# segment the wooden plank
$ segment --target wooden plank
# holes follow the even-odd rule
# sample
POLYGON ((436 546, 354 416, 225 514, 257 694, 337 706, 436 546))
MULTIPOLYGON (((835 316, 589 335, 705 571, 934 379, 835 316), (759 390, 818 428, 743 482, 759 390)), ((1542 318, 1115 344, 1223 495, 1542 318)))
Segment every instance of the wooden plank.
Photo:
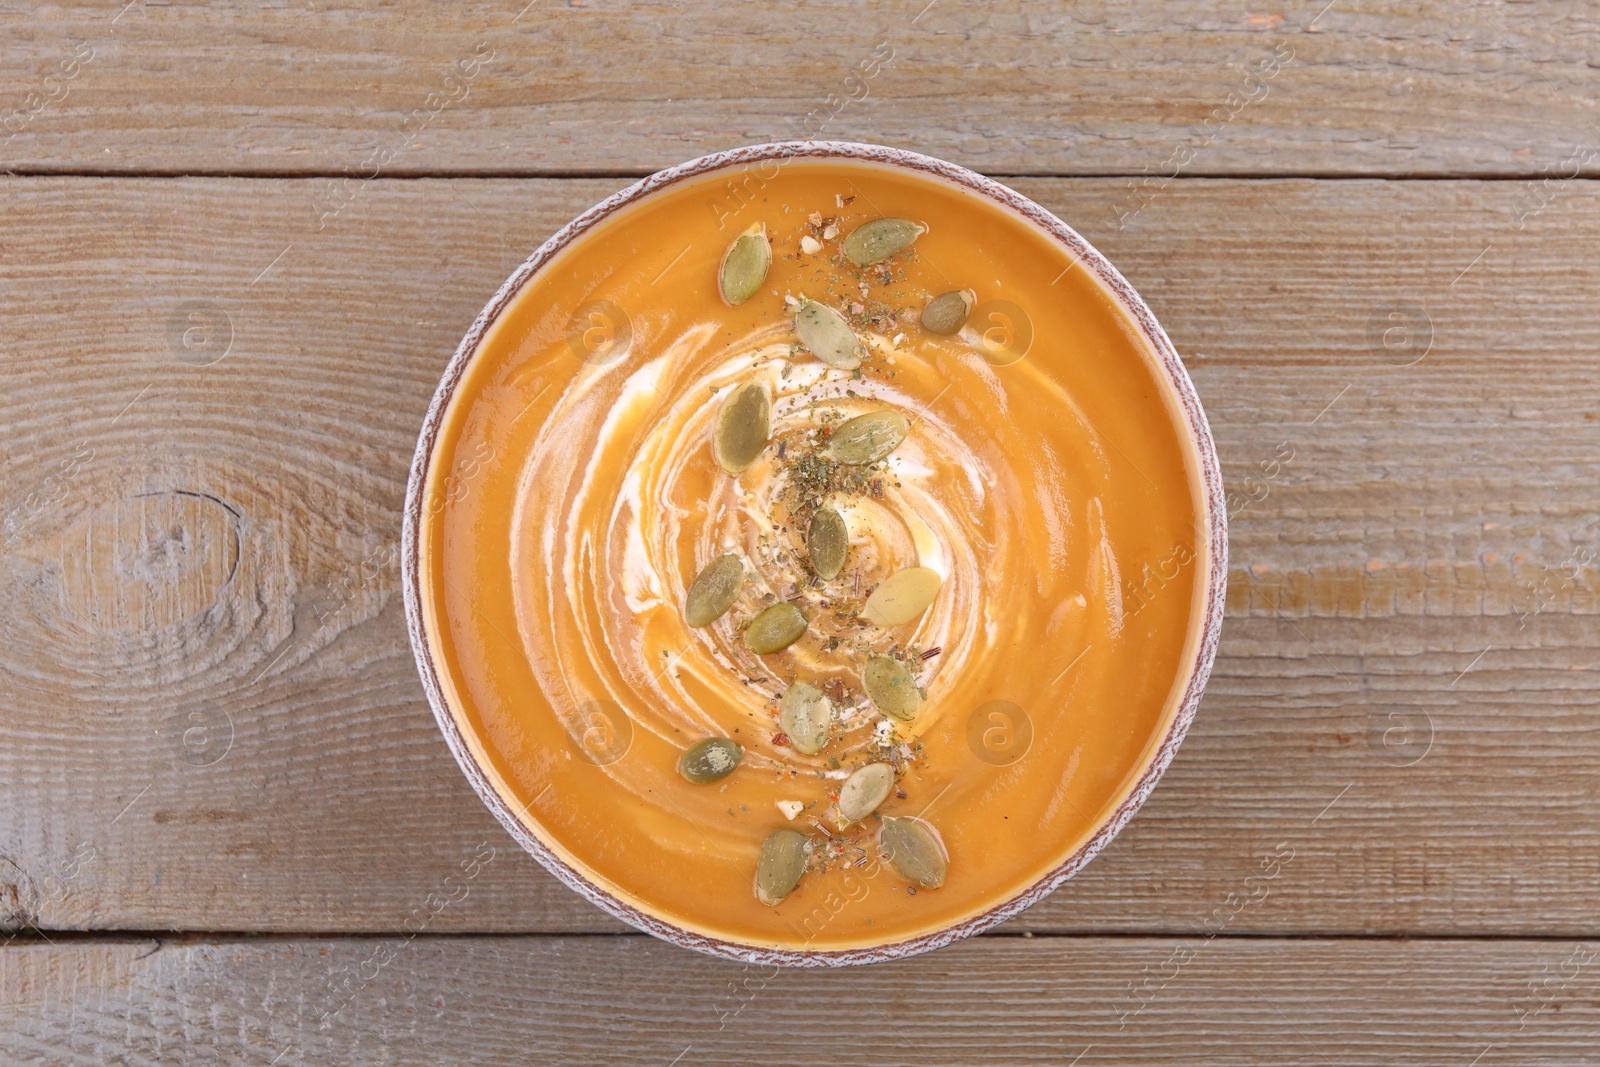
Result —
MULTIPOLYGON (((38 178, 0 184, 0 354, 6 377, 0 420, 9 430, 0 481, 0 597, 8 607, 0 649, 0 919, 71 929, 395 931, 479 845, 497 850, 469 899, 429 919, 429 931, 618 930, 513 850, 458 775, 421 700, 403 634, 392 559, 402 486, 417 426, 442 364, 489 292, 537 241, 619 181, 374 181, 319 230, 313 181, 38 178)), ((1019 181, 1099 244, 1144 292, 1191 363, 1236 492, 1232 610, 1210 693, 1175 767, 1127 832, 1079 878, 1019 921, 1031 930, 1186 932, 1226 912, 1229 931, 1590 934, 1600 882, 1600 738, 1590 726, 1596 691, 1595 593, 1593 468, 1600 428, 1588 381, 1600 340, 1594 257, 1600 202, 1566 195, 1518 223, 1516 185, 1474 182, 1182 181, 1119 230, 1116 180, 1019 181), (1295 851, 1269 897, 1233 908, 1258 855, 1282 845, 1295 851), (1432 324, 1425 356, 1383 336, 1399 325, 1432 324), (1272 475, 1260 464, 1293 449, 1272 475)))
POLYGON ((1596 949, 1592 944, 1529 942, 983 938, 921 958, 838 974, 728 964, 644 938, 427 938, 373 939, 38 943, 0 953, 0 1045, 9 1064, 209 1062, 288 1065, 351 1062, 406 1064, 525 1062, 531 1047, 540 1062, 695 1064, 805 1063, 951 1065, 1178 1064, 1544 1064, 1588 1062, 1594 1053, 1596 949))
POLYGON ((1591 71, 1598 31, 1581 0, 1501 6, 1425 0, 1397 12, 1390 4, 1313 2, 1277 11, 1235 0, 1220 5, 1183 0, 1129 6, 1097 0, 974 4, 917 0, 877 6, 827 0, 775 15, 767 7, 691 0, 573 6, 509 0, 454 5, 445 24, 423 3, 212 6, 117 4, 67 0, 9 11, 0 117, 7 170, 56 173, 460 174, 543 175, 647 172, 709 151, 770 140, 818 135, 911 147, 997 174, 1141 175, 1158 188, 1165 175, 1509 175, 1537 179, 1595 173, 1596 131, 1591 71))

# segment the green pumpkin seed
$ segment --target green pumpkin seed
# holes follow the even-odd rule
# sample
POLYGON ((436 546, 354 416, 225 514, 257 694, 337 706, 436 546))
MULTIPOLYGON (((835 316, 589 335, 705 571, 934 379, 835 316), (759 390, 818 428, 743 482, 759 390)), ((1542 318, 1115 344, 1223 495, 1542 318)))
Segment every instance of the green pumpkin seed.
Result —
POLYGON ((971 288, 944 293, 930 300, 921 314, 921 323, 924 329, 933 334, 944 336, 955 334, 964 326, 976 302, 976 293, 971 288))
POLYGON ((719 286, 722 297, 729 305, 737 306, 747 301, 758 292, 765 280, 771 265, 772 256, 771 247, 763 225, 757 222, 729 244, 719 267, 719 286))
POLYGON ((849 825, 870 815, 887 799, 894 786, 894 767, 887 763, 873 763, 860 768, 848 777, 841 787, 837 804, 841 825, 849 825))
POLYGON ((706 784, 720 780, 732 772, 742 760, 743 748, 728 738, 713 737, 704 739, 690 746, 683 754, 679 761, 678 768, 680 774, 691 783, 706 784))
POLYGON ((825 579, 835 579, 843 569, 848 549, 848 529, 842 516, 832 507, 820 507, 813 515, 808 527, 806 546, 811 565, 816 574, 825 579))
POLYGON ((805 870, 806 863, 807 839, 805 835, 790 829, 778 829, 769 835, 763 843, 756 873, 756 890, 759 901, 769 906, 776 906, 794 890, 805 870))
POLYGON ((863 671, 863 687, 874 706, 885 715, 903 722, 910 722, 916 717, 922 704, 922 696, 909 670, 897 660, 883 656, 875 656, 868 660, 863 671))
POLYGON ((700 573, 687 591, 685 602, 685 620, 690 626, 699 627, 709 625, 728 611, 737 598, 744 580, 744 564, 736 553, 728 553, 713 559, 700 573))
POLYGON ((903 817, 884 817, 879 835, 880 843, 891 866, 905 879, 927 889, 939 889, 945 882, 948 864, 946 852, 937 832, 930 826, 918 819, 903 817))
POLYGON ((795 682, 786 692, 779 705, 779 724, 795 749, 804 754, 813 755, 821 751, 827 744, 833 719, 833 704, 822 690, 806 682, 795 682))
POLYGON ((842 242, 841 249, 848 260, 857 266, 869 266, 880 262, 908 248, 927 228, 918 223, 907 219, 883 218, 867 222, 853 230, 842 242))
POLYGON ((729 474, 738 475, 748 468, 765 448, 771 429, 771 396, 765 381, 746 383, 735 389, 719 410, 713 438, 713 453, 719 465, 729 474))
POLYGON ((862 613, 869 621, 879 626, 897 626, 913 621, 925 611, 937 594, 943 582, 938 572, 926 567, 911 567, 897 572, 880 584, 869 597, 862 613))
POLYGON ((842 423, 834 431, 830 439, 830 454, 838 461, 850 464, 869 464, 879 461, 891 453, 905 438, 909 431, 909 423, 905 416, 895 410, 880 410, 857 416, 842 423))
POLYGON ((863 352, 862 345, 850 325, 840 313, 825 305, 808 299, 802 301, 795 313, 793 323, 796 334, 803 345, 825 363, 838 369, 853 370, 861 365, 863 352))
POLYGON ((806 632, 807 622, 803 614, 793 604, 779 603, 766 608, 749 624, 744 633, 744 642, 747 648, 760 656, 779 651, 791 645, 806 632))

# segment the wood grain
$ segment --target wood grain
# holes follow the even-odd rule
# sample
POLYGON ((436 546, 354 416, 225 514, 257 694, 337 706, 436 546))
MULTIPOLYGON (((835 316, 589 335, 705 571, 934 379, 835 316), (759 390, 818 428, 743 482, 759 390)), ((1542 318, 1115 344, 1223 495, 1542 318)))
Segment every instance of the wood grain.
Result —
MULTIPOLYGON (((487 295, 535 243, 619 180, 372 181, 319 230, 314 180, 35 178, 0 183, 0 359, 5 367, 0 650, 0 920, 50 929, 396 931, 479 845, 497 850, 468 899, 429 918, 429 932, 620 930, 513 849, 460 778, 423 703, 405 643, 393 561, 400 497, 417 426, 441 366, 487 295)), ((1079 179, 1016 182, 1082 230, 1139 286, 1191 364, 1237 498, 1229 620, 1213 681, 1192 733, 1153 799, 1105 856, 1015 926, 1042 931, 1186 933, 1226 912, 1229 932, 1592 935, 1600 874, 1596 605, 1592 468, 1600 433, 1592 382, 1598 356, 1600 202, 1570 194, 1518 222, 1515 185, 1477 182, 1182 181, 1118 229, 1120 181, 1079 179), (1260 854, 1281 846, 1295 851, 1268 899, 1233 907, 1260 854), (1426 312, 1430 345, 1383 343, 1394 306, 1426 312)))
POLYGON ((1600 513, 1592 472, 1600 447, 1597 158, 1600 25, 1578 0, 1526 3, 1113 4, 1099 0, 766 5, 690 0, 421 3, 209 4, 0 1, 0 427, 0 1060, 7 1064, 646 1063, 1097 1064, 1568 1064, 1595 1060, 1600 887, 1600 513), (1184 355, 1211 417, 1231 496, 1233 568, 1222 652, 1194 729, 1149 805, 1089 869, 1001 932, 909 961, 837 974, 741 968, 632 935, 553 881, 484 813, 437 736, 405 644, 396 573, 400 498, 419 420, 447 355, 497 284, 542 238, 624 180, 718 148, 805 136, 885 142, 1003 175, 1084 232, 1139 286, 1184 355))
POLYGON ((873 1065, 1334 1064, 1566 1064, 1591 1061, 1597 1022, 1595 945, 1540 942, 1262 941, 1235 939, 979 939, 924 957, 840 974, 788 971, 721 963, 643 938, 460 938, 208 941, 35 944, 0 955, 0 1048, 9 1064, 145 1064, 510 1063, 539 1063, 666 1064, 832 1063, 873 1065))
POLYGON ((276 174, 517 174, 645 173, 715 149, 814 134, 919 149, 990 173, 1163 176, 1175 170, 1192 175, 1495 175, 1539 179, 1597 172, 1593 67, 1600 56, 1600 30, 1580 0, 1531 4, 1316 2, 1281 8, 1173 0, 1151 3, 919 0, 883 5, 828 0, 784 10, 703 0, 587 4, 508 0, 453 5, 449 20, 415 0, 387 4, 129 5, 85 1, 7 5, 0 121, 5 167, 18 172, 276 174), (1255 77, 1274 54, 1283 62, 1269 79, 1255 77))

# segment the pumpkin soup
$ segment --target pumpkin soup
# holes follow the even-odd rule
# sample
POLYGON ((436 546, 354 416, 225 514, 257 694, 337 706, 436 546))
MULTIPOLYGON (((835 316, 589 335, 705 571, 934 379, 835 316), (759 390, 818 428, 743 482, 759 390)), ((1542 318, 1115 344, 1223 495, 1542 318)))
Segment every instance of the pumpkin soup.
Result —
POLYGON ((447 703, 479 765, 529 830, 575 872, 639 912, 706 937, 747 946, 830 951, 907 941, 969 920, 1037 884, 1100 829, 1149 766, 1193 674, 1208 559, 1201 476, 1185 418, 1152 352, 1117 300, 1050 235, 954 182, 872 163, 800 159, 670 184, 603 219, 525 281, 485 334, 446 406, 428 472, 418 547, 421 611, 447 703))

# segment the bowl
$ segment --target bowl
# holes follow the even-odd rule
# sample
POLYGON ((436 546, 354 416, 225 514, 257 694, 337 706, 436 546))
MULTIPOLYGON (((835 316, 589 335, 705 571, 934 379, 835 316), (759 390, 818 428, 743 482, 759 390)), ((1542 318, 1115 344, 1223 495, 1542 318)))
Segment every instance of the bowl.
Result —
MULTIPOLYGON (((620 921, 688 949, 763 965, 840 966, 906 957, 986 931, 1044 898, 1097 855, 1149 797, 1194 718, 1218 643, 1227 574, 1227 528, 1221 474, 1203 409, 1176 350, 1139 294, 1090 243, 1036 202, 970 170, 905 150, 847 142, 783 142, 721 152, 667 168, 597 203, 550 237, 510 276, 477 317, 445 369, 421 429, 406 492, 402 547, 402 578, 408 631, 423 687, 446 742, 476 793, 513 838, 560 881, 620 921), (517 744, 515 732, 470 713, 453 665, 473 652, 461 639, 470 628, 484 641, 504 640, 513 648, 527 638, 510 625, 463 627, 462 610, 443 606, 452 596, 468 606, 480 592, 455 588, 434 546, 431 518, 468 495, 477 460, 463 467, 455 437, 442 454, 452 403, 494 331, 526 286, 597 227, 674 190, 726 187, 725 214, 753 201, 783 169, 818 163, 915 176, 996 209, 1042 238, 1067 266, 1084 269, 1080 282, 1108 303, 1156 383, 1183 461, 1193 532, 1182 544, 1182 563, 1158 559, 1153 590, 1147 562, 1142 585, 1121 576, 1113 559, 1103 607, 1118 629, 1160 591, 1169 564, 1176 575, 1192 563, 1180 608, 1186 620, 1173 655, 1170 689, 1127 771, 1104 788, 1104 800, 1085 819, 1081 841, 1060 856, 1034 857, 1047 868, 1001 887, 981 902, 927 929, 908 922, 899 933, 853 935, 839 944, 731 934, 651 901, 603 874, 533 810, 550 789, 532 790, 544 773, 557 774, 560 762, 517 767, 515 783, 501 753, 517 744)), ((564 322, 574 356, 573 373, 599 373, 619 351, 626 354, 634 322, 602 298, 571 309, 553 306, 539 323, 564 322), (586 321, 598 327, 598 346, 588 340, 586 321)), ((995 343, 994 369, 1027 352, 1009 334, 995 343)), ((494 434, 483 428, 480 458, 515 469, 515 457, 496 453, 494 434)), ((629 721, 604 714, 590 721, 604 731, 633 731, 629 721)), ((526 528, 523 548, 538 537, 538 520, 516 515, 526 528)), ((1004 769, 1004 758, 987 758, 967 733, 978 759, 1004 769)), ((461 525, 455 537, 470 537, 473 525, 461 525)), ((991 344, 986 332, 975 343, 991 344)))

